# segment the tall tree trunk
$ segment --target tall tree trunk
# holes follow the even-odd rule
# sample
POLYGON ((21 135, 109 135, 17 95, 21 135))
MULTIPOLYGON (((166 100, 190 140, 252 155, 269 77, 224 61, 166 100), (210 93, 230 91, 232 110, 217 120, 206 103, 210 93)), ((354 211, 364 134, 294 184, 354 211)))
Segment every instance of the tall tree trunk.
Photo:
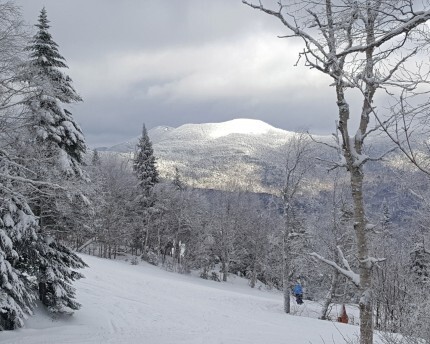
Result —
MULTIPOLYGON (((157 239, 158 241, 157 246, 158 244, 157 252, 158 262, 161 258, 162 252, 161 241, 160 226, 157 226, 157 239)), ((164 263, 164 259, 165 253, 163 256, 163 265, 164 263)))
POLYGON ((227 258, 224 258, 222 262, 222 272, 223 276, 222 280, 225 282, 227 281, 228 269, 228 265, 227 258))
POLYGON ((284 274, 283 281, 283 292, 284 308, 284 312, 288 314, 291 312, 290 301, 290 296, 289 279, 284 274))
POLYGON ((290 303, 290 293, 291 295, 290 287, 290 283, 289 279, 290 273, 290 268, 291 270, 290 263, 289 249, 288 240, 288 233, 286 229, 285 229, 283 237, 283 292, 284 308, 284 312, 288 314, 289 314, 291 310, 290 303))
POLYGON ((250 282, 250 287, 253 288, 255 287, 257 279, 256 263, 255 258, 254 260, 251 271, 250 282))
MULTIPOLYGON (((336 87, 337 99, 337 103, 339 111, 339 121, 338 128, 342 136, 342 148, 348 171, 350 175, 350 182, 353 201, 354 223, 354 230, 357 243, 357 256, 359 263, 359 270, 360 284, 359 282, 360 298, 359 306, 360 312, 360 344, 373 344, 373 314, 371 280, 371 271, 372 267, 369 261, 367 237, 366 232, 366 221, 363 194, 363 181, 364 177, 362 169, 362 163, 359 163, 357 156, 362 154, 363 136, 366 132, 369 120, 369 114, 371 111, 371 103, 374 93, 374 88, 367 88, 362 111, 359 128, 355 137, 351 138, 348 131, 348 122, 350 118, 350 112, 349 105, 345 98, 345 89, 340 82, 336 87)), ((370 77, 372 74, 372 59, 368 58, 366 72, 370 77)), ((339 70, 339 80, 341 80, 341 74, 339 70)))
POLYGON ((360 168, 357 168, 351 172, 351 182, 354 207, 354 229, 356 234, 357 244, 357 250, 359 263, 360 285, 359 289, 361 295, 359 303, 360 313, 360 344, 369 344, 373 343, 373 309, 372 300, 371 277, 371 264, 368 260, 369 255, 366 234, 366 223, 363 199, 363 175, 360 168))
POLYGON ((149 236, 149 228, 146 228, 144 243, 142 248, 141 249, 143 253, 146 249, 147 251, 148 246, 149 236))

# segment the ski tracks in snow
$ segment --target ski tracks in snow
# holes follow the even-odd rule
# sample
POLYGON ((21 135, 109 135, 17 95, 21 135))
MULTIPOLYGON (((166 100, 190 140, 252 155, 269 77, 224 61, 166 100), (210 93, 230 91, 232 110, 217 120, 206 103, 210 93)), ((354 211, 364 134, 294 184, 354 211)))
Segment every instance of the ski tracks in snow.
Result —
POLYGON ((261 343, 282 344, 289 343, 302 344, 311 342, 317 344, 322 343, 322 337, 327 342, 342 342, 338 329, 344 329, 346 336, 356 333, 358 328, 346 325, 334 327, 331 323, 308 318, 283 314, 282 306, 282 296, 278 293, 267 292, 251 289, 237 277, 233 282, 221 283, 203 280, 190 276, 167 272, 147 264, 131 265, 125 262, 111 261, 83 255, 90 267, 84 271, 86 278, 76 282, 78 300, 84 306, 69 319, 54 321, 42 314, 29 320, 25 329, 0 334, 0 344, 92 344, 96 343, 111 344, 173 344, 245 344, 261 343))

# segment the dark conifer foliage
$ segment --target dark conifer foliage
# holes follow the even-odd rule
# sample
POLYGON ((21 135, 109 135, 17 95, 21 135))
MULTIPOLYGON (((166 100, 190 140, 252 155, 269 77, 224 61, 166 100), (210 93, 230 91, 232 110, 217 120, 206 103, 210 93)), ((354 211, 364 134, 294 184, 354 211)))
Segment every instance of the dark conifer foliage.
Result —
POLYGON ((38 181, 35 187, 23 189, 23 193, 28 202, 32 215, 37 217, 36 240, 32 243, 28 252, 20 252, 28 257, 28 263, 21 266, 21 270, 36 278, 37 282, 33 287, 35 294, 52 313, 69 313, 81 306, 75 300, 75 292, 71 282, 83 276, 72 269, 85 267, 85 263, 79 257, 66 247, 60 244, 59 240, 67 240, 72 232, 83 225, 79 209, 89 207, 75 201, 84 175, 81 165, 86 148, 85 141, 81 130, 69 111, 63 108, 64 104, 74 103, 82 100, 73 87, 70 78, 59 69, 67 68, 66 64, 50 34, 46 10, 42 8, 37 25, 37 32, 26 48, 29 53, 29 59, 22 69, 22 80, 29 85, 31 90, 25 100, 27 133, 23 133, 26 137, 30 147, 19 147, 18 153, 27 171, 31 171, 30 178, 38 181), (29 154, 32 158, 28 159, 29 154))
POLYGON ((60 244, 49 237, 42 237, 38 243, 38 251, 40 252, 39 263, 40 267, 39 276, 39 298, 51 313, 56 313, 71 314, 75 310, 79 309, 81 305, 75 300, 75 290, 70 283, 85 276, 71 269, 84 268, 86 265, 75 253, 65 246, 60 244))
POLYGON ((48 30, 50 26, 45 8, 42 8, 37 26, 38 30, 27 48, 30 59, 23 78, 33 87, 34 91, 27 101, 29 112, 30 125, 35 134, 36 141, 48 144, 50 148, 51 154, 57 155, 62 161, 62 167, 67 173, 79 172, 78 164, 82 162, 83 155, 86 150, 85 141, 80 127, 74 120, 70 111, 63 108, 63 104, 68 104, 83 101, 73 88, 71 78, 62 72, 59 68, 67 68, 64 58, 60 55, 57 44, 53 40, 48 30), (52 149, 56 147, 60 149, 52 149))
POLYGON ((157 172, 156 163, 153 150, 152 143, 149 138, 147 130, 143 124, 142 135, 137 145, 134 160, 133 168, 138 181, 139 186, 142 191, 142 196, 146 198, 149 196, 153 188, 159 181, 158 170, 157 172))
POLYGON ((411 270, 416 281, 416 283, 424 285, 429 285, 430 281, 430 253, 425 247, 424 243, 416 243, 410 255, 411 263, 411 270))
POLYGON ((53 67, 60 67, 67 68, 66 64, 62 61, 66 60, 61 56, 59 52, 57 43, 53 41, 52 37, 48 30, 50 28, 48 19, 47 18, 47 13, 45 7, 41 11, 38 24, 34 25, 38 28, 38 31, 31 42, 33 44, 26 49, 31 50, 30 56, 36 63, 42 67, 46 68, 53 67))
POLYGON ((100 166, 101 163, 100 156, 97 150, 95 149, 93 152, 92 158, 91 161, 91 165, 94 166, 100 166))
POLYGON ((29 253, 37 238, 35 231, 37 227, 36 219, 25 201, 17 194, 13 192, 3 184, 4 178, 0 182, 0 330, 10 330, 23 326, 23 320, 27 314, 31 314, 31 311, 34 306, 36 298, 34 286, 26 272, 30 268, 29 253))
POLYGON ((186 186, 182 180, 181 177, 179 170, 176 166, 175 168, 175 172, 173 180, 173 185, 174 185, 176 189, 181 191, 185 189, 186 187, 186 186))
POLYGON ((154 192, 154 186, 159 182, 159 178, 151 140, 150 139, 145 125, 143 125, 142 134, 136 147, 133 163, 133 170, 138 183, 137 196, 135 202, 136 214, 136 218, 139 225, 136 226, 133 237, 136 249, 140 249, 142 252, 145 251, 146 256, 143 258, 149 261, 153 259, 148 256, 153 254, 149 251, 150 247, 149 242, 150 227, 151 220, 157 211, 156 206, 155 208, 156 198, 154 192))

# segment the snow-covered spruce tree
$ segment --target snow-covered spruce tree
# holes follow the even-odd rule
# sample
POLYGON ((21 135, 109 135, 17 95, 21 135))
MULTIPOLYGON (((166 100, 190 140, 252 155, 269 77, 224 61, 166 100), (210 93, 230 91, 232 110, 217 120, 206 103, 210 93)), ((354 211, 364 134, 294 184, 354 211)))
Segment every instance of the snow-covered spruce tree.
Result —
POLYGON ((13 134, 22 125, 20 113, 17 108, 28 90, 27 85, 21 85, 16 82, 19 72, 19 67, 24 57, 23 50, 26 38, 23 22, 18 7, 11 1, 0 3, 0 34, 1 38, 0 53, 0 330, 11 330, 23 325, 23 321, 32 311, 36 298, 34 284, 27 270, 33 256, 36 238, 37 220, 28 205, 26 198, 17 191, 17 185, 28 180, 22 172, 24 168, 10 158, 11 140, 14 140, 13 134))
POLYGON ((101 161, 100 156, 97 150, 95 149, 93 152, 93 154, 91 160, 91 165, 94 167, 99 166, 101 165, 101 161))
POLYGON ((86 149, 85 141, 80 127, 74 120, 70 111, 63 108, 63 104, 67 104, 82 101, 81 97, 77 94, 72 85, 70 77, 63 73, 59 68, 66 68, 65 59, 58 53, 58 46, 53 40, 48 30, 49 26, 45 7, 40 12, 37 32, 26 49, 30 52, 30 60, 26 69, 24 78, 34 89, 34 94, 27 102, 30 114, 29 121, 38 143, 48 148, 45 152, 55 156, 59 165, 67 174, 81 174, 80 165, 86 149))
POLYGON ((34 245, 35 237, 36 219, 29 208, 25 201, 21 200, 18 195, 6 194, 2 184, 0 187, 0 277, 1 281, 0 288, 0 331, 5 330, 11 330, 23 326, 23 321, 27 315, 31 313, 37 296, 34 292, 33 283, 27 274, 21 269, 20 264, 24 263, 23 253, 20 249, 25 245, 34 245))
MULTIPOLYGON (((65 61, 58 51, 58 46, 51 38, 46 11, 43 7, 40 14, 36 33, 26 49, 29 53, 29 62, 23 67, 22 80, 31 87, 33 93, 26 98, 26 119, 28 131, 25 148, 20 153, 27 167, 35 173, 35 180, 59 184, 61 188, 53 188, 40 184, 27 195, 32 201, 30 205, 34 213, 39 219, 39 228, 37 246, 40 257, 35 263, 38 269, 39 299, 53 313, 69 313, 80 305, 74 300, 74 289, 69 282, 83 276, 70 269, 85 267, 85 263, 74 253, 54 239, 60 233, 67 233, 77 226, 72 209, 80 204, 72 202, 76 199, 74 192, 75 186, 83 176, 81 165, 86 146, 82 132, 69 111, 62 105, 82 100, 72 87, 70 78, 59 70, 66 67, 65 61), (30 154, 33 159, 26 159, 30 154)), ((89 206, 83 202, 82 207, 89 206)))
POLYGON ((136 147, 133 163, 133 170, 138 182, 138 191, 137 204, 139 217, 141 217, 136 230, 136 240, 139 241, 140 250, 148 248, 149 231, 149 225, 150 219, 153 214, 155 201, 155 196, 153 192, 154 187, 159 181, 158 172, 156 166, 156 162, 151 141, 148 135, 145 125, 143 125, 142 134, 136 147))
POLYGON ((136 147, 133 166, 134 171, 137 178, 142 197, 149 201, 149 197, 153 191, 153 187, 159 182, 158 172, 156 167, 156 163, 151 140, 149 138, 147 130, 143 124, 142 134, 136 147))
POLYGON ((31 269, 32 259, 38 254, 35 249, 36 241, 37 220, 22 195, 14 191, 15 186, 13 182, 15 178, 21 179, 19 165, 12 163, 4 152, 0 151, 0 330, 10 330, 23 326, 23 321, 32 311, 36 298, 34 283, 28 273, 31 269))
POLYGON ((410 254, 411 266, 411 271, 416 283, 423 285, 430 285, 430 252, 425 248, 424 243, 415 243, 414 247, 410 254))
POLYGON ((177 190, 181 191, 185 189, 186 187, 185 183, 182 180, 178 167, 175 167, 175 173, 174 175, 173 184, 177 190))
POLYGON ((67 247, 57 242, 51 236, 41 235, 38 241, 38 250, 40 255, 38 280, 39 282, 39 298, 52 314, 72 314, 74 310, 80 309, 80 305, 75 299, 75 289, 70 283, 85 276, 73 270, 87 265, 72 251, 67 247))

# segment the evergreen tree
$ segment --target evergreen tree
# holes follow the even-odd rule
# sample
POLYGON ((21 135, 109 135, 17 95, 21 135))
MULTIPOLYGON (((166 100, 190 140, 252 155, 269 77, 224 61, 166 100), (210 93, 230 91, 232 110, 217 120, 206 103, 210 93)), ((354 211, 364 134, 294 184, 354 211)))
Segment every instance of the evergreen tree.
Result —
POLYGON ((30 60, 23 77, 32 87, 34 92, 26 99, 29 113, 29 125, 37 143, 45 147, 45 152, 56 158, 62 170, 70 174, 81 173, 79 165, 82 161, 86 148, 84 137, 80 128, 73 118, 70 111, 62 107, 62 105, 82 101, 81 97, 77 94, 73 87, 71 78, 63 73, 59 68, 68 68, 58 50, 58 46, 53 40, 48 30, 49 26, 45 7, 40 14, 37 26, 38 30, 26 49, 30 52, 30 60))
POLYGON ((41 204, 51 215, 60 211, 55 207, 57 199, 52 199, 48 203, 49 195, 58 195, 61 188, 55 184, 60 184, 65 171, 70 178, 72 172, 82 173, 76 168, 82 156, 84 145, 80 130, 74 131, 77 127, 71 118, 70 113, 62 110, 60 104, 78 98, 62 96, 60 90, 62 86, 65 94, 70 90, 70 79, 55 71, 55 63, 48 63, 55 55, 50 55, 48 47, 52 45, 56 49, 48 33, 48 41, 42 42, 47 27, 46 12, 42 13, 38 32, 33 41, 35 48, 29 63, 23 63, 17 47, 25 48, 21 46, 21 20, 14 3, 0 4, 2 15, 0 19, 0 32, 4 42, 0 51, 0 85, 7 93, 2 92, 2 106, 0 106, 0 144, 5 150, 0 150, 0 330, 11 330, 23 325, 23 320, 31 313, 39 294, 43 302, 48 299, 53 300, 49 306, 58 311, 68 311, 79 306, 74 299, 74 289, 70 286, 71 281, 82 276, 69 269, 85 266, 82 260, 67 249, 51 239, 48 232, 40 225, 46 222, 41 212, 35 213, 41 204), (26 111, 16 108, 21 104, 25 104, 26 111), (74 144, 78 148, 74 155, 71 150, 74 144), (36 57, 37 49, 45 52, 36 57), (15 62, 8 59, 14 55, 15 62), (26 131, 21 128, 31 129, 26 131))
POLYGON ((149 197, 151 193, 153 188, 159 181, 155 158, 153 152, 152 143, 149 138, 145 125, 143 125, 142 134, 137 145, 134 159, 133 168, 136 176, 138 180, 138 184, 141 191, 141 195, 145 198, 149 197))
POLYGON ((134 237, 135 243, 137 244, 136 248, 145 249, 145 254, 150 254, 147 250, 149 247, 150 220, 154 213, 155 196, 153 192, 153 188, 159 181, 155 158, 153 152, 152 143, 149 138, 145 125, 143 125, 142 134, 137 145, 133 162, 133 170, 138 182, 137 213, 139 218, 134 237))
POLYGON ((65 246, 60 244, 48 236, 42 236, 38 242, 37 248, 40 255, 38 283, 39 298, 48 309, 52 313, 72 314, 74 310, 79 309, 81 305, 75 301, 75 289, 70 283, 85 276, 71 269, 84 268, 86 265, 75 253, 65 246))
MULTIPOLYGON (((21 195, 13 191, 14 186, 9 178, 1 178, 0 181, 0 330, 11 330, 22 326, 27 314, 31 314, 36 298, 33 285, 26 272, 30 264, 29 258, 38 252, 33 250, 36 240, 37 221, 25 200, 21 195)), ((0 154, 0 172, 4 175, 9 175, 13 174, 8 167, 8 159, 4 154, 0 154)))
POLYGON ((17 107, 23 100, 23 96, 28 90, 27 85, 20 85, 17 81, 20 76, 20 67, 24 58, 22 41, 26 38, 24 27, 19 8, 11 1, 0 3, 0 35, 2 42, 0 46, 0 201, 0 330, 11 330, 23 325, 23 321, 32 310, 36 299, 34 285, 24 270, 28 265, 29 261, 25 258, 32 249, 36 240, 37 220, 28 205, 27 199, 18 192, 18 180, 26 180, 25 171, 20 164, 12 160, 10 150, 13 141, 18 141, 15 136, 22 124, 17 107))
POLYGON ((94 148, 92 157, 91 161, 91 165, 94 167, 95 166, 99 166, 101 165, 101 161, 100 156, 97 150, 95 149, 94 148))
POLYGON ((411 269, 414 278, 417 283, 424 285, 429 285, 430 281, 430 252, 425 248, 424 243, 415 243, 413 250, 410 254, 411 264, 411 269))
POLYGON ((381 209, 382 215, 380 222, 381 229, 381 233, 380 233, 383 237, 387 238, 391 236, 392 220, 392 215, 386 200, 384 198, 381 209))
POLYGON ((178 191, 181 191, 185 189, 186 187, 181 178, 181 176, 177 167, 175 167, 175 173, 173 181, 173 184, 178 191))
POLYGON ((31 243, 33 239, 35 219, 29 210, 28 206, 16 197, 9 197, 0 190, 0 216, 4 220, 0 219, 0 277, 1 281, 0 288, 0 330, 11 330, 22 326, 26 315, 31 313, 35 300, 35 294, 30 281, 24 273, 19 269, 20 259, 20 253, 18 247, 24 244, 31 243), (24 235, 20 238, 16 235, 24 235))
POLYGON ((68 104, 82 100, 73 88, 70 78, 59 69, 67 68, 66 64, 50 34, 46 11, 43 7, 36 25, 38 30, 26 49, 29 53, 29 60, 22 77, 31 87, 33 91, 26 100, 27 110, 28 144, 23 151, 23 156, 32 155, 34 159, 27 159, 27 166, 35 175, 35 179, 51 185, 40 184, 27 196, 33 201, 30 205, 34 213, 39 219, 39 227, 37 245, 38 257, 33 260, 37 270, 39 298, 50 311, 69 313, 74 309, 78 309, 79 305, 74 299, 74 290, 70 283, 83 276, 71 269, 86 267, 82 260, 66 247, 55 242, 54 238, 68 240, 71 232, 79 227, 83 227, 85 219, 81 215, 88 206, 85 196, 80 195, 78 184, 83 182, 84 176, 81 166, 86 148, 85 141, 81 130, 69 111, 63 108, 63 104, 68 104), (75 202, 82 198, 84 202, 75 202))

